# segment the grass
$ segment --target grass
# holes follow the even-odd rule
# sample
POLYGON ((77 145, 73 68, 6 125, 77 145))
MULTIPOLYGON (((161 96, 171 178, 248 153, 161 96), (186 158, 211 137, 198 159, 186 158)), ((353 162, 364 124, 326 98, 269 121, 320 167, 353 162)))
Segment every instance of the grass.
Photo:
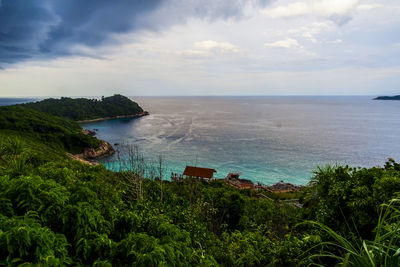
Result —
POLYGON ((314 221, 307 221, 306 223, 311 225, 326 233, 331 237, 332 241, 322 243, 317 246, 335 248, 343 253, 340 255, 336 255, 324 249, 319 253, 313 255, 308 258, 312 259, 327 258, 332 258, 338 261, 339 266, 370 267, 380 266, 391 267, 396 267, 400 265, 400 215, 400 199, 394 199, 387 204, 382 205, 379 218, 378 223, 375 229, 375 236, 373 240, 364 240, 361 238, 355 243, 347 239, 324 224, 314 221))

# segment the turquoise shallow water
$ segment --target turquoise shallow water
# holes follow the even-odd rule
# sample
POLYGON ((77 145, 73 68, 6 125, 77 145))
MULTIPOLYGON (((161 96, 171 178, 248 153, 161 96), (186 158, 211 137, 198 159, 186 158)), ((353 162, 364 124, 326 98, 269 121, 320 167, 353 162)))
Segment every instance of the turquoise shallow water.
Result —
MULTIPOLYGON (((165 163, 166 173, 175 172, 182 173, 186 164, 217 169, 216 177, 223 178, 228 172, 241 171, 242 177, 267 184, 271 184, 282 180, 298 184, 307 183, 317 165, 338 163, 356 166, 369 166, 382 165, 389 156, 400 161, 400 101, 374 101, 369 97, 138 97, 134 98, 144 109, 149 111, 152 115, 137 119, 120 119, 86 124, 82 126, 89 129, 98 128, 98 137, 113 143, 130 143, 138 145, 148 161, 156 160, 157 155, 162 155, 165 163)), ((115 156, 105 160, 110 161, 115 160, 115 156)))

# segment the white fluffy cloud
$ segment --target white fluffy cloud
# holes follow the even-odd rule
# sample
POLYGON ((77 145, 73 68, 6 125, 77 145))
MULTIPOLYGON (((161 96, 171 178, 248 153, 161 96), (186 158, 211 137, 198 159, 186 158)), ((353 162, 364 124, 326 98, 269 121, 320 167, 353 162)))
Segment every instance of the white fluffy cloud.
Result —
POLYGON ((287 38, 283 40, 274 41, 276 42, 266 43, 264 45, 265 47, 278 48, 299 48, 301 47, 297 40, 291 38, 287 38))
POLYGON ((211 40, 204 40, 206 41, 197 42, 194 44, 195 48, 201 49, 218 51, 223 52, 237 52, 240 50, 236 46, 228 42, 218 42, 211 40))

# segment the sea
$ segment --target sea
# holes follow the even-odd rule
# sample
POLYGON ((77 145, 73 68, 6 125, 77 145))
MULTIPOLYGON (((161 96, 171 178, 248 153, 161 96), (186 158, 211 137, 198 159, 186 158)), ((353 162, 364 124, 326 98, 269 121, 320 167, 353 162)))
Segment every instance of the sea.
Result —
MULTIPOLYGON (((373 96, 271 96, 225 97, 131 97, 145 110, 150 112, 149 116, 133 119, 119 119, 83 124, 84 128, 97 130, 97 137, 113 144, 137 146, 148 162, 156 162, 160 155, 163 160, 164 173, 182 173, 187 165, 216 169, 215 178, 224 178, 230 172, 240 172, 242 178, 269 185, 281 181, 297 184, 307 184, 318 166, 345 164, 355 167, 382 166, 389 157, 400 162, 400 101, 380 101, 372 100, 373 96)), ((118 153, 101 161, 111 168, 118 157, 118 153)), ((0 104, 15 102, 20 100, 0 99, 0 104)))
POLYGON ((39 100, 42 98, 1 98, 0 96, 0 106, 4 106, 11 105, 21 104, 29 102, 34 102, 39 100))

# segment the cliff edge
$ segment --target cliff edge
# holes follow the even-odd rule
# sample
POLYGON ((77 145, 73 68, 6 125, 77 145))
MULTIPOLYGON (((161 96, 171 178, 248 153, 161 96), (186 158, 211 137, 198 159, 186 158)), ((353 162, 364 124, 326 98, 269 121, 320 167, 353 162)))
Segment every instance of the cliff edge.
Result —
POLYGON ((67 153, 67 157, 68 156, 73 159, 82 162, 82 163, 94 166, 100 164, 95 160, 104 157, 109 156, 115 153, 115 151, 111 144, 105 141, 102 141, 101 145, 97 148, 96 149, 92 148, 85 148, 84 152, 79 154, 75 154, 67 153))

